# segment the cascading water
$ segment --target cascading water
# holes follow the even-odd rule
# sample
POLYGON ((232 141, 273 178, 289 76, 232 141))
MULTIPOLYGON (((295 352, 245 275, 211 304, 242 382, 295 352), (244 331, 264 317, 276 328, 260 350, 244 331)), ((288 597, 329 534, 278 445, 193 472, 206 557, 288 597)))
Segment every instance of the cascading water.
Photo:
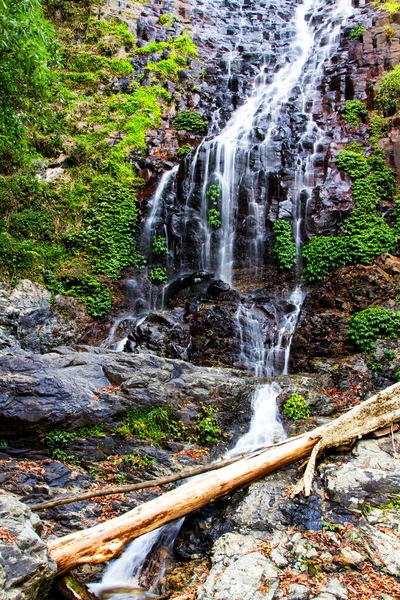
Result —
MULTIPOLYGON (((190 233, 187 225, 195 219, 200 227, 202 240, 194 268, 213 269, 218 277, 229 283, 234 283, 234 268, 236 264, 258 270, 263 264, 267 214, 270 209, 267 192, 268 184, 281 166, 282 139, 287 135, 293 140, 286 147, 291 174, 286 185, 286 201, 279 204, 279 213, 273 217, 291 218, 297 250, 297 281, 302 272, 301 248, 304 208, 316 184, 315 163, 324 145, 324 132, 315 121, 319 98, 316 92, 323 76, 325 61, 334 54, 342 25, 351 13, 351 0, 305 0, 296 10, 288 35, 291 40, 274 76, 269 75, 268 48, 261 51, 262 65, 249 98, 233 115, 227 126, 212 139, 204 141, 197 150, 189 170, 190 178, 189 192, 185 206, 183 247, 190 233), (244 219, 239 214, 242 188, 240 183, 245 179, 248 190, 246 224, 248 234, 245 253, 242 245, 240 261, 235 253, 236 234, 244 219), (216 186, 221 227, 214 232, 209 222, 209 185, 216 186), (289 128, 290 114, 295 107, 298 121, 289 128), (201 175, 200 190, 195 178, 201 175)), ((281 317, 275 315, 275 331, 268 344, 262 322, 253 303, 239 306, 236 316, 240 338, 240 361, 247 370, 260 377, 271 377, 288 372, 291 342, 304 297, 302 287, 297 283, 286 299, 288 308, 281 317)), ((252 403, 253 415, 249 429, 227 456, 251 451, 270 444, 285 436, 277 411, 276 399, 281 390, 277 382, 259 386, 252 403)), ((93 592, 100 593, 102 588, 117 583, 134 583, 145 575, 143 566, 166 532, 171 532, 170 540, 179 532, 180 521, 143 536, 132 543, 122 556, 107 569, 101 583, 92 585, 93 592)), ((155 196, 145 231, 145 239, 151 240, 158 213, 162 192, 155 196)), ((237 53, 235 46, 227 62, 229 79, 237 53)), ((246 5, 244 1, 239 3, 239 34, 246 5)), ((163 574, 163 566, 160 573, 148 587, 155 591, 163 574)), ((173 175, 170 171, 159 184, 165 186, 173 175)), ((212 5, 215 0, 205 0, 206 5, 212 5)), ((218 128, 216 115, 213 128, 218 128)))

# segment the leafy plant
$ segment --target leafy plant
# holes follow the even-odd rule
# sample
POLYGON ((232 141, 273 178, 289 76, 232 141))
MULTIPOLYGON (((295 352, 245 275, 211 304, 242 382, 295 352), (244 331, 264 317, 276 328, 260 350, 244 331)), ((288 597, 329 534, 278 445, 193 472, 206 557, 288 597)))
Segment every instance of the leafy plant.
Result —
POLYGON ((206 192, 210 204, 208 221, 210 226, 214 227, 216 229, 220 227, 222 223, 220 217, 222 216, 218 207, 218 203, 221 197, 222 192, 222 188, 220 184, 211 184, 208 188, 206 192))
POLYGON ((394 173, 387 165, 384 152, 377 148, 368 160, 360 147, 352 145, 350 149, 344 149, 338 154, 337 165, 348 172, 355 180, 353 187, 353 196, 356 206, 341 228, 341 235, 335 236, 314 236, 303 250, 303 256, 306 261, 304 276, 309 281, 314 281, 322 279, 336 268, 355 263, 371 264, 376 257, 385 252, 394 252, 398 242, 398 235, 395 229, 390 228, 376 210, 377 201, 388 201, 392 199, 396 184, 394 173))
POLYGON ((157 255, 168 254, 168 252, 167 241, 165 237, 159 236, 153 237, 152 252, 157 255))
POLYGON ((40 127, 47 119, 51 120, 51 114, 46 103, 56 92, 54 73, 50 70, 57 62, 59 58, 58 50, 54 40, 54 31, 49 22, 44 18, 41 0, 25 0, 21 2, 2 0, 0 4, 0 37, 1 41, 0 64, 0 93, 1 99, 0 122, 0 167, 7 169, 24 160, 24 154, 29 152, 27 134, 29 128, 40 127))
POLYGON ((216 415, 216 409, 210 406, 203 404, 201 406, 201 411, 197 417, 194 427, 195 434, 199 443, 215 443, 219 441, 221 436, 221 430, 216 415))
POLYGON ((184 130, 192 132, 198 135, 200 135, 204 133, 206 129, 206 122, 201 118, 200 114, 195 111, 189 110, 184 110, 176 116, 173 122, 173 125, 176 130, 184 130))
POLYGON ((178 156, 180 157, 184 157, 188 155, 191 151, 192 150, 192 146, 191 145, 187 143, 178 148, 177 153, 178 156))
POLYGON ((294 421, 306 419, 310 418, 311 415, 310 410, 304 397, 300 394, 294 393, 290 397, 285 403, 283 409, 284 415, 289 419, 294 421))
POLYGON ((150 269, 148 277, 153 283, 158 284, 166 283, 168 280, 167 272, 165 267, 152 267, 154 268, 150 269))
POLYGON ((280 269, 290 269, 296 262, 297 251, 295 242, 293 238, 291 223, 282 219, 278 219, 274 222, 273 229, 273 254, 278 263, 280 269))
POLYGON ((124 456, 116 460, 114 464, 119 464, 123 463, 129 465, 129 467, 135 470, 139 471, 148 469, 157 464, 154 458, 152 458, 146 454, 138 452, 140 453, 134 454, 124 455, 124 456))
POLYGON ((354 100, 350 100, 346 102, 343 112, 343 117, 346 122, 354 126, 358 126, 360 122, 365 122, 368 116, 368 111, 364 102, 354 100))
POLYGON ((397 339, 400 335, 400 313, 381 307, 370 307, 353 315, 349 322, 347 337, 350 340, 363 352, 369 352, 374 348, 375 342, 379 339, 397 339))
POLYGON ((359 24, 354 27, 351 31, 349 35, 349 39, 353 40, 357 40, 359 41, 363 39, 363 36, 367 28, 363 25, 359 24))
POLYGON ((375 96, 375 102, 377 107, 383 111, 385 115, 390 116, 395 114, 400 109, 400 65, 396 65, 392 70, 384 74, 382 78, 378 89, 375 96))
POLYGON ((173 416, 174 412, 172 406, 159 406, 136 409, 127 412, 120 427, 114 431, 125 437, 130 437, 135 436, 149 441, 154 444, 158 445, 164 440, 168 438, 173 439, 180 439, 186 431, 186 427, 181 421, 177 421, 173 416))

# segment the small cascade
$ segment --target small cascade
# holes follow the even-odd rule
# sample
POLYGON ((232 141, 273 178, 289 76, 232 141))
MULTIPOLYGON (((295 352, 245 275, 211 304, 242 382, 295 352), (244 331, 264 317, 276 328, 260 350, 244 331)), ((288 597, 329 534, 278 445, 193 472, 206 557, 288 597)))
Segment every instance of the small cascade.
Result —
MULTIPOLYGON (((157 232, 157 228, 160 222, 160 218, 162 207, 161 205, 164 198, 164 194, 171 184, 179 169, 179 165, 175 165, 171 170, 164 172, 157 187, 153 197, 148 205, 150 210, 143 229, 143 240, 142 244, 147 256, 150 256, 152 252, 152 244, 154 236, 157 232)), ((162 225, 162 234, 165 230, 164 225, 162 225)))
POLYGON ((276 382, 258 387, 254 395, 252 401, 252 416, 249 431, 239 439, 234 447, 224 457, 229 458, 244 453, 249 453, 261 448, 271 445, 276 442, 285 439, 286 435, 280 420, 276 402, 276 399, 282 390, 276 382))
MULTIPOLYGON (((132 586, 137 588, 135 595, 143 598, 158 594, 165 583, 164 579, 168 563, 168 558, 172 551, 174 543, 183 523, 184 519, 180 519, 172 523, 155 530, 136 539, 126 548, 121 558, 111 562, 105 571, 101 582, 88 585, 90 591, 99 596, 107 590, 110 590, 132 586), (141 586, 146 586, 147 590, 140 590, 141 586)), ((121 600, 128 596, 124 594, 110 593, 115 600, 121 600)))

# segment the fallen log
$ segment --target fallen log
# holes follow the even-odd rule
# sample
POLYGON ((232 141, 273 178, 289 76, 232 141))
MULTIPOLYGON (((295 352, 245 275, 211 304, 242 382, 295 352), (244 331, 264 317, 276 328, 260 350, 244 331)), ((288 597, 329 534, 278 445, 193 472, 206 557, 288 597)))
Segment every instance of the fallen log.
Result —
POLYGON ((72 533, 64 537, 49 541, 50 554, 57 562, 59 574, 65 573, 81 564, 88 563, 101 563, 120 555, 126 544, 136 538, 165 524, 188 514, 214 500, 257 481, 267 475, 311 454, 314 448, 318 445, 306 470, 305 477, 306 491, 310 489, 317 454, 328 448, 340 446, 355 437, 359 437, 400 420, 400 384, 395 384, 352 409, 327 425, 323 426, 247 457, 216 472, 213 471, 197 477, 169 492, 122 515, 88 529, 72 533))
POLYGON ((122 494, 154 487, 162 486, 196 476, 207 472, 221 469, 242 459, 246 456, 243 454, 233 458, 211 463, 190 469, 186 469, 169 476, 140 482, 135 484, 128 484, 117 486, 107 486, 103 488, 89 491, 74 495, 57 497, 49 501, 34 505, 29 505, 30 510, 34 511, 38 511, 80 501, 90 500, 94 498, 117 494, 122 494))

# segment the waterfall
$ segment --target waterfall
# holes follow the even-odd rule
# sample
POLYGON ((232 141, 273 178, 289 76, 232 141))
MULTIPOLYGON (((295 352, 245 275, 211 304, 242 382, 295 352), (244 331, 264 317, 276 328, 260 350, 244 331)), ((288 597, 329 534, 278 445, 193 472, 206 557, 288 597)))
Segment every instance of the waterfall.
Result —
MULTIPOLYGON (((317 182, 315 163, 324 148, 324 133, 315 118, 320 100, 317 90, 322 80, 326 61, 334 55, 343 25, 352 12, 351 0, 305 0, 297 6, 292 22, 286 26, 291 39, 272 76, 270 71, 271 47, 262 47, 261 67, 247 100, 233 114, 226 127, 219 131, 218 126, 220 115, 217 111, 211 128, 214 137, 204 140, 195 153, 189 168, 188 192, 184 206, 182 245, 177 261, 185 262, 185 246, 191 241, 193 221, 197 224, 201 237, 193 269, 214 270, 217 277, 232 285, 234 281, 234 269, 237 264, 256 271, 264 265, 264 251, 268 205, 268 182, 282 168, 281 141, 288 136, 287 152, 291 175, 286 185, 287 199, 279 204, 279 213, 273 217, 291 219, 297 252, 297 282, 286 298, 288 309, 281 316, 276 314, 274 331, 269 340, 256 306, 250 301, 239 305, 236 316, 240 347, 239 361, 249 371, 260 377, 271 377, 288 373, 291 342, 305 294, 299 282, 302 268, 301 251, 304 215, 311 193, 317 182), (239 213, 241 186, 246 179, 247 201, 245 252, 242 244, 240 257, 235 252, 239 226, 244 218, 239 213), (216 230, 210 222, 210 186, 214 186, 214 197, 221 224, 216 230), (298 124, 289 125, 291 110, 299 113, 298 124)), ((285 435, 277 410, 276 399, 281 390, 276 381, 259 387, 252 400, 253 413, 249 430, 229 452, 228 456, 250 451, 273 443, 285 435)), ((182 522, 177 522, 145 535, 133 542, 119 559, 111 564, 105 573, 101 584, 94 584, 90 587, 98 594, 103 586, 123 582, 132 584, 144 577, 148 557, 167 535, 169 542, 179 531, 182 522)), ((177 168, 164 175, 152 203, 144 235, 149 248, 159 214, 163 190, 170 182, 177 168)), ((238 2, 238 41, 242 33, 246 1, 238 2)), ((238 42, 227 61, 227 77, 231 78, 238 47, 238 42)), ((159 573, 149 588, 154 592, 164 574, 165 566, 161 565, 159 573)), ((205 4, 216 11, 215 0, 205 0, 205 4)))

